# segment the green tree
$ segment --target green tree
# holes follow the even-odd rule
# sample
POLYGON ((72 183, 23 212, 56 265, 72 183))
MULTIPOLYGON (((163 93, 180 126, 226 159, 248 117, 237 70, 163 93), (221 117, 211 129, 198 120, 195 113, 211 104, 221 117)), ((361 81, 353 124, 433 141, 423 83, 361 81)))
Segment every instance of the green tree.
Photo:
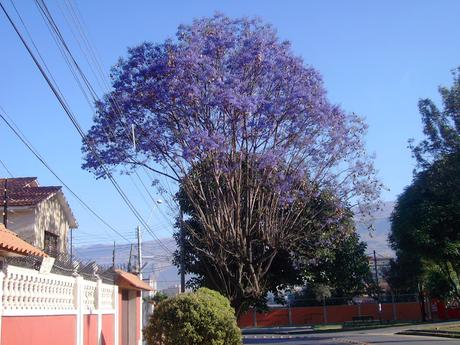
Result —
POLYGON ((415 145, 413 140, 410 141, 410 146, 418 163, 421 168, 427 168, 435 161, 441 159, 445 156, 454 153, 460 152, 460 67, 452 72, 453 78, 453 83, 451 87, 440 87, 439 91, 442 99, 443 109, 439 109, 431 99, 421 99, 419 102, 419 110, 421 114, 423 125, 423 131, 426 136, 424 140, 415 145))
POLYGON ((144 330, 144 335, 145 339, 149 345, 200 345, 204 344, 215 345, 241 345, 241 333, 236 323, 235 313, 228 300, 217 292, 204 288, 202 288, 193 293, 181 294, 175 297, 166 299, 159 304, 150 319, 148 324, 144 330))
POLYGON ((437 298, 443 300, 450 299, 452 296, 452 289, 449 280, 444 273, 437 267, 435 266, 428 269, 426 276, 426 289, 429 293, 432 298, 437 298))
POLYGON ((310 266, 308 270, 310 273, 310 280, 312 284, 322 284, 330 287, 332 295, 336 297, 348 297, 367 292, 366 288, 372 280, 372 277, 366 252, 367 247, 366 243, 359 240, 359 236, 355 233, 341 241, 337 247, 332 250, 330 255, 318 259, 316 264, 310 266))
POLYGON ((437 160, 424 170, 416 174, 412 184, 399 196, 392 217, 392 226, 389 240, 398 257, 405 257, 420 258, 423 265, 434 265, 445 277, 449 283, 453 297, 460 298, 459 280, 460 274, 460 233, 459 229, 460 221, 460 153, 451 153, 437 160))
POLYGON ((155 293, 155 295, 149 298, 149 301, 151 301, 156 305, 157 305, 163 301, 169 298, 168 297, 164 292, 159 291, 155 293))
POLYGON ((353 232, 352 234, 343 239, 335 246, 326 251, 322 251, 321 255, 310 261, 308 265, 302 269, 305 275, 306 287, 301 291, 294 294, 294 304, 297 305, 319 304, 323 300, 315 301, 314 299, 318 300, 319 296, 340 297, 336 302, 341 304, 344 298, 351 298, 357 295, 364 294, 372 294, 374 289, 374 280, 369 266, 369 262, 366 253, 367 246, 365 242, 360 241, 357 233, 353 232))
POLYGON ((390 261, 390 266, 384 273, 385 278, 389 285, 394 295, 419 293, 423 284, 423 280, 424 270, 421 258, 413 253, 406 255, 400 250, 397 258, 390 261))

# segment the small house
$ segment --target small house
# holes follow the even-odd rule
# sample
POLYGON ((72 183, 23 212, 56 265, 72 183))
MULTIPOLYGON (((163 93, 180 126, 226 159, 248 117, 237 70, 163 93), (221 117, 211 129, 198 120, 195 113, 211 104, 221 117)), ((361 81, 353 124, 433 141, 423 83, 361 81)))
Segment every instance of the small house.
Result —
POLYGON ((23 239, 32 245, 43 250, 53 256, 62 253, 67 253, 67 249, 69 236, 71 230, 77 228, 77 222, 62 191, 62 186, 40 186, 36 177, 22 177, 18 178, 0 178, 0 200, 3 200, 3 213, 6 209, 6 223, 7 228, 15 232, 23 239))

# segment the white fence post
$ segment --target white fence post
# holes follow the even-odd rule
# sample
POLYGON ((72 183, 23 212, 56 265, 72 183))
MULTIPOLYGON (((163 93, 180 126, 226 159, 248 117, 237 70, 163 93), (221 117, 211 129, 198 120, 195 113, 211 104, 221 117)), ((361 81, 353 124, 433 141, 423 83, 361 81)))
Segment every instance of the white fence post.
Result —
MULTIPOLYGON (((138 345, 142 345, 143 341, 143 302, 143 298, 142 291, 139 292, 140 296, 139 309, 138 313, 140 329, 138 344, 138 345)), ((139 278, 142 279, 142 276, 139 278)))
POLYGON ((84 328, 83 319, 84 306, 83 299, 84 279, 80 276, 78 276, 74 279, 76 280, 74 298, 75 296, 75 307, 77 311, 77 317, 76 315, 77 323, 77 340, 76 345, 83 345, 83 331, 84 333, 83 326, 84 328))
POLYGON ((97 326, 98 344, 101 345, 102 337, 102 283, 101 279, 97 279, 96 298, 96 304, 97 322, 97 326))

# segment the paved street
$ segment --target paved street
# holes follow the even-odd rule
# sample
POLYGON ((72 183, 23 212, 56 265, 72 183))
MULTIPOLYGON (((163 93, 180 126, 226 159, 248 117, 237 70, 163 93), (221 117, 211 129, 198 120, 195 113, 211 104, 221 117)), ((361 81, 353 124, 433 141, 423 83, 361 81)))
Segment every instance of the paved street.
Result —
POLYGON ((312 344, 325 345, 356 344, 370 344, 387 345, 406 344, 415 345, 460 344, 460 339, 453 339, 434 337, 410 336, 394 334, 408 328, 414 329, 418 327, 396 327, 391 328, 370 330, 341 332, 314 334, 290 335, 277 335, 269 334, 251 335, 245 336, 244 344, 260 344, 283 345, 308 345, 312 344))

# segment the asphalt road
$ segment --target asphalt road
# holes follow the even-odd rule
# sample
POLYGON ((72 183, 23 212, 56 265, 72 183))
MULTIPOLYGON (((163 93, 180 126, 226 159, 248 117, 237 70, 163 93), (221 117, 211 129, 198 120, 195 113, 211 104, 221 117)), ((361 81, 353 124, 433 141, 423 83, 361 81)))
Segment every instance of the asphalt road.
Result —
POLYGON ((281 335, 267 334, 247 335, 244 339, 244 344, 252 344, 256 345, 260 344, 283 345, 308 345, 312 344, 325 345, 339 345, 348 344, 365 345, 363 344, 390 345, 406 344, 413 345, 434 345, 439 344, 441 345, 460 344, 460 339, 454 339, 434 337, 398 335, 394 333, 410 328, 413 329, 418 327, 395 327, 382 329, 355 331, 324 333, 293 335, 281 335))

